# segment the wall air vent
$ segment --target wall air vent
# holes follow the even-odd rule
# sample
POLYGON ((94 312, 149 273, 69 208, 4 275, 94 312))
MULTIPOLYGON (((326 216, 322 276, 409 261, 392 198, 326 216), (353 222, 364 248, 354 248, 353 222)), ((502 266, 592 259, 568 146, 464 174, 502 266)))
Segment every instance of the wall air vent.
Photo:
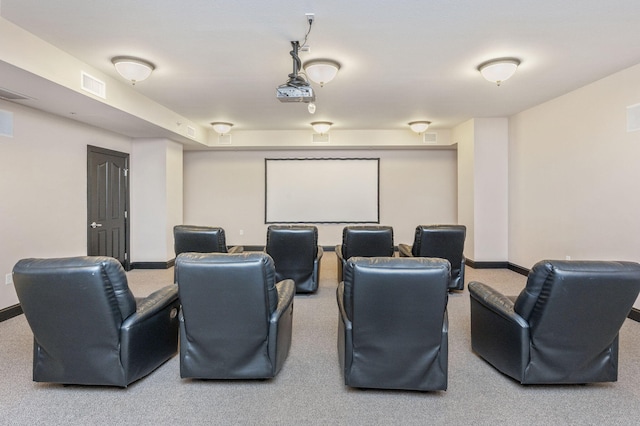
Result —
POLYGON ((437 133, 433 132, 425 132, 423 135, 423 143, 428 144, 436 144, 437 142, 437 133))
POLYGON ((219 135, 218 138, 218 145, 231 145, 231 135, 229 134, 225 134, 223 135, 219 135))
POLYGON ((0 136, 13 137, 13 112, 0 110, 0 136))
POLYGON ((94 95, 104 99, 106 98, 106 84, 102 81, 90 75, 83 71, 81 71, 81 88, 86 91, 94 95))
POLYGON ((327 133, 323 134, 319 134, 316 133, 312 134, 312 143, 319 144, 326 144, 330 143, 330 135, 327 133))
POLYGON ((188 137, 195 139, 196 135, 196 130, 195 128, 191 126, 187 126, 186 129, 186 133, 188 137))
POLYGON ((627 132, 631 132, 640 130, 640 104, 636 104, 627 107, 627 132))
POLYGON ((32 98, 10 90, 0 87, 0 98, 3 99, 10 101, 25 100, 30 100, 34 98, 32 98))

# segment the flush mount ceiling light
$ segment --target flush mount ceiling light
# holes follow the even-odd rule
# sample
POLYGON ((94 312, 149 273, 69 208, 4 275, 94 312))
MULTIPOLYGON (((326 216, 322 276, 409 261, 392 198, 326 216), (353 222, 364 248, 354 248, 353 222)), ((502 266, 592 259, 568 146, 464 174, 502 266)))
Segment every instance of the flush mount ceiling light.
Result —
POLYGON ((328 132, 333 123, 332 122, 324 121, 319 121, 315 122, 312 122, 311 125, 316 133, 320 134, 324 134, 328 132))
POLYGON ((304 71, 309 79, 314 82, 320 84, 321 88, 325 84, 333 80, 340 68, 340 64, 336 61, 325 59, 316 59, 306 62, 303 66, 304 71))
POLYGON ((412 131, 413 131, 418 134, 420 134, 426 131, 431 123, 430 121, 414 121, 409 123, 408 123, 412 131))
POLYGON ((213 128, 219 135, 223 135, 227 133, 232 129, 230 128, 234 125, 232 123, 224 122, 212 122, 211 124, 213 128))
POLYGON ((499 86, 503 82, 510 78, 515 72, 521 61, 516 58, 498 58, 500 59, 495 59, 484 62, 477 67, 478 70, 486 80, 496 83, 499 86))
POLYGON ((112 58, 112 62, 120 75, 127 80, 131 81, 134 86, 136 82, 142 81, 149 77, 151 73, 155 68, 153 64, 145 60, 138 58, 127 56, 119 56, 112 58))

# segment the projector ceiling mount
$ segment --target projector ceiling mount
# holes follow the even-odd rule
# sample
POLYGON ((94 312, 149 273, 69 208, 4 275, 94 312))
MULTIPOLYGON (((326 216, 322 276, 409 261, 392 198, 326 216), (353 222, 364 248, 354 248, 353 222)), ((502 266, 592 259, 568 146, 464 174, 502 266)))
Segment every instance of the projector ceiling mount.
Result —
MULTIPOLYGON (((291 41, 292 49, 290 52, 293 62, 293 71, 288 76, 287 82, 277 87, 276 92, 276 97, 282 102, 302 102, 309 103, 315 101, 315 95, 309 83, 304 75, 298 74, 302 68, 302 63, 298 55, 301 46, 299 41, 291 41)), ((304 38, 303 46, 305 45, 314 19, 314 14, 306 14, 309 28, 304 38)))

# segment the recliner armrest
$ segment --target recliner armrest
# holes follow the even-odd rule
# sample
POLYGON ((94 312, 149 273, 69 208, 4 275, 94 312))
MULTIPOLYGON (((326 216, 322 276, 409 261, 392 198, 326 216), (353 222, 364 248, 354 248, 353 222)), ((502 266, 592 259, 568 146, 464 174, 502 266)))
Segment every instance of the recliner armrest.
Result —
POLYGON ((412 250, 412 246, 410 245, 400 243, 399 245, 398 243, 398 250, 400 257, 413 257, 412 250))
POLYGON ((519 315, 514 310, 514 301, 486 284, 479 282, 470 282, 468 286, 471 297, 475 299, 487 308, 505 318, 524 327, 528 327, 528 323, 519 315))
POLYGON ((154 292, 137 303, 137 308, 135 313, 130 316, 122 323, 122 329, 130 327, 134 324, 143 321, 147 318, 152 316, 163 309, 172 302, 178 299, 178 287, 175 285, 171 285, 162 288, 154 292))
POLYGON ((344 304, 344 283, 342 280, 338 285, 336 295, 339 310, 338 331, 338 354, 340 367, 343 372, 345 384, 348 384, 348 372, 351 368, 353 355, 353 344, 352 339, 353 325, 346 312, 344 304))
POLYGON ((462 290, 464 285, 465 275, 466 263, 466 259, 463 254, 463 256, 461 261, 460 272, 459 276, 460 288, 458 289, 462 290))
POLYGON ((336 245, 335 248, 335 252, 337 260, 337 279, 340 283, 343 279, 343 272, 346 260, 346 259, 343 258, 342 250, 342 246, 340 245, 336 245))
POLYGON ((278 304, 276 310, 271 314, 270 323, 277 323, 282 314, 287 311, 288 307, 292 303, 295 292, 295 284, 293 280, 289 279, 285 279, 277 283, 276 287, 278 295, 278 304))
POLYGON ((129 383, 147 374, 178 352, 178 329, 179 325, 177 316, 180 305, 178 294, 178 287, 174 285, 169 285, 153 293, 141 301, 137 306, 137 310, 124 321, 121 327, 121 358, 127 380, 129 383))
POLYGON ((352 323, 347 314, 344 304, 344 283, 343 281, 338 284, 336 295, 337 297, 337 301, 339 309, 339 313, 347 331, 352 329, 352 323))
POLYGON ((232 247, 227 247, 228 253, 232 254, 235 253, 243 253, 244 250, 244 246, 230 246, 232 247))
POLYGON ((323 247, 318 245, 316 257, 316 260, 320 260, 322 258, 323 254, 323 247))
POLYGON ((514 301, 492 288, 480 282, 471 282, 468 286, 471 302, 471 340, 472 350, 498 369, 504 373, 518 380, 522 380, 529 357, 529 326, 527 321, 514 311, 514 301))
POLYGON ((291 345, 293 312, 293 302, 296 289, 294 280, 289 279, 285 279, 276 284, 278 296, 278 304, 276 310, 271 314, 269 326, 269 341, 268 350, 269 356, 272 361, 272 375, 275 376, 281 369, 287 357, 291 345))

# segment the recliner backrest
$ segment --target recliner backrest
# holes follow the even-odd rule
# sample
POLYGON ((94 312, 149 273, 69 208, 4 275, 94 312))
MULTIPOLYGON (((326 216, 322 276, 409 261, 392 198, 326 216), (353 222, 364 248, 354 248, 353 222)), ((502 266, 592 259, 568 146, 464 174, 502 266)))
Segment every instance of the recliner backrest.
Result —
POLYGON ((256 356, 255 348, 265 345, 267 340, 269 315, 276 309, 278 301, 273 260, 268 255, 258 252, 231 254, 207 253, 208 254, 184 253, 179 255, 176 261, 176 273, 186 331, 193 345, 197 344, 203 348, 214 348, 217 341, 225 341, 226 336, 232 335, 245 344, 233 346, 227 350, 237 350, 243 353, 231 358, 241 358, 245 356, 256 356))
POLYGON ((273 259, 264 252, 217 254, 182 253, 176 259, 176 280, 182 307, 180 314, 180 375, 184 378, 227 379, 253 379, 274 377, 283 365, 289 351, 291 340, 295 286, 292 280, 286 280, 276 283, 273 259))
POLYGON ((188 225, 178 225, 174 227, 174 245, 176 257, 182 253, 190 252, 205 253, 227 253, 228 251, 226 244, 225 232, 223 228, 219 227, 215 227, 188 225))
MULTIPOLYGON (((344 282, 338 285, 338 297, 343 290, 342 306, 350 324, 349 328, 339 328, 338 341, 341 365, 345 370, 345 384, 358 387, 372 388, 428 390, 443 390, 447 389, 448 351, 448 323, 446 310, 450 269, 449 262, 443 259, 412 257, 351 257, 346 264, 344 282)), ((342 316, 339 324, 347 325, 342 316)))
MULTIPOLYGON (((14 267, 15 287, 27 320, 33 332, 37 350, 48 359, 47 365, 56 364, 61 371, 71 371, 68 375, 72 383, 74 375, 78 377, 77 383, 81 383, 84 376, 92 376, 101 371, 106 375, 120 374, 120 328, 124 320, 136 311, 136 301, 128 286, 125 272, 117 260, 107 257, 81 257, 60 259, 22 259, 14 267), (94 351, 96 356, 86 357, 94 351)), ((34 377, 40 372, 34 371, 34 377)))
POLYGON ((436 321, 438 336, 442 326, 442 317, 448 298, 447 288, 450 271, 448 262, 440 259, 418 258, 371 257, 351 257, 347 263, 344 276, 344 302, 347 315, 356 325, 363 326, 362 322, 376 323, 382 329, 388 329, 389 313, 404 317, 409 321, 436 321), (389 301, 395 299, 396 306, 389 306, 389 301), (401 299, 397 299, 397 295, 405 295, 401 299))
POLYGON ((318 253, 318 232, 317 227, 304 225, 272 225, 268 227, 267 233, 266 252, 272 257, 275 264, 276 272, 276 282, 286 279, 292 279, 297 283, 307 280, 312 275, 313 271, 314 262, 318 253))
POLYGON ((412 254, 416 257, 437 257, 449 260, 453 269, 459 269, 462 261, 466 234, 466 227, 463 225, 421 225, 416 227, 414 243, 412 247, 412 254))
POLYGON ((343 228, 343 232, 342 255, 345 260, 355 256, 365 257, 394 256, 393 228, 390 226, 364 226, 347 226, 343 228))
MULTIPOLYGON (((592 357, 611 345, 633 305, 640 288, 640 268, 638 264, 630 262, 598 261, 540 261, 532 268, 525 287, 515 301, 514 310, 529 323, 532 352, 550 350, 556 352, 573 353, 576 355, 565 357, 567 363, 578 365, 586 357, 592 357)), ((558 368, 559 363, 556 359, 554 368, 558 368)))
POLYGON ((235 254, 207 253, 184 253, 179 256, 177 262, 177 275, 180 286, 180 295, 181 299, 194 296, 196 300, 200 299, 207 304, 206 310, 213 310, 213 306, 223 300, 223 296, 227 298, 219 308, 224 310, 231 300, 238 305, 237 315, 265 310, 259 315, 265 319, 276 309, 278 301, 273 260, 267 254, 257 252, 235 254))
POLYGON ((48 323, 62 317, 69 317, 70 326, 83 326, 75 323, 81 316, 108 319, 109 327, 118 326, 137 309, 135 299, 128 286, 126 275, 120 263, 115 259, 108 257, 78 257, 74 258, 46 259, 22 259, 14 266, 14 274, 20 276, 16 285, 16 292, 20 294, 23 309, 34 315, 27 315, 34 320, 43 320, 48 323), (82 303, 75 303, 80 295, 82 303))

